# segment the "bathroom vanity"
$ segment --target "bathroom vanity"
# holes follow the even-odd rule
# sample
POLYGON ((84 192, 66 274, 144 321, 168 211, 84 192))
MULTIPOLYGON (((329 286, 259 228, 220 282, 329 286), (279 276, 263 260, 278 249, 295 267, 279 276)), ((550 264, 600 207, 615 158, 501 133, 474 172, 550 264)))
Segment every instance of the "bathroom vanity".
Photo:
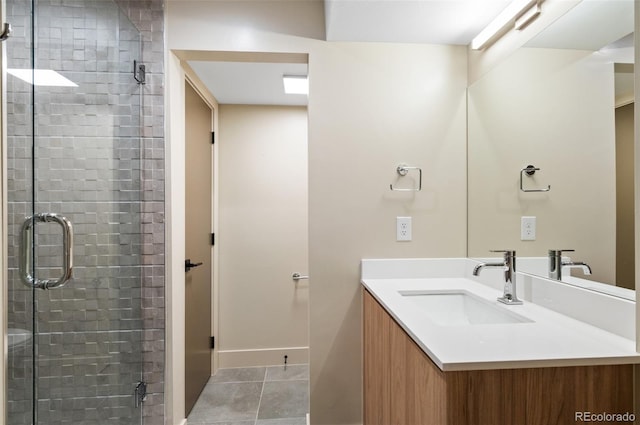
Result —
MULTIPOLYGON (((551 424, 576 423, 577 415, 633 413, 633 363, 640 363, 634 340, 530 302, 535 288, 521 287, 525 302, 519 306, 500 305, 496 300, 502 291, 471 276, 474 261, 466 259, 442 260, 364 260, 362 266, 364 342, 364 424, 476 425, 551 424)), ((500 279, 500 272, 483 278, 493 282, 500 279)), ((547 288, 545 298, 554 298, 547 288)))

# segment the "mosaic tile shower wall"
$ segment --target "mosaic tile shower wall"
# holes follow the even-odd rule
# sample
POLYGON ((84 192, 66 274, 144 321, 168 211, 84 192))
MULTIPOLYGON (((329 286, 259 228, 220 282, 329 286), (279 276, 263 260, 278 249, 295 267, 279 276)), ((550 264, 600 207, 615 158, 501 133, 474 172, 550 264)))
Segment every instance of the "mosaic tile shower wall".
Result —
MULTIPOLYGON (((37 424, 139 424, 163 424, 164 318, 164 220, 163 55, 162 51, 163 15, 161 1, 131 1, 115 3, 108 0, 38 0, 35 9, 35 68, 57 70, 78 87, 33 86, 10 75, 8 81, 9 278, 9 327, 19 336, 35 329, 35 336, 11 347, 9 358, 9 424, 32 424, 32 398, 37 398, 37 424), (18 236, 21 223, 34 212, 59 212, 74 223, 74 279, 63 288, 34 292, 22 284, 17 273, 18 236), (149 394, 141 409, 134 406, 134 385, 143 378, 148 384, 149 394), (132 77, 133 59, 144 61, 148 72, 146 85, 139 85, 132 77)), ((30 68, 31 1, 7 0, 7 14, 15 32, 7 47, 8 68, 30 68)), ((36 235, 37 274, 41 277, 55 277, 61 274, 61 231, 54 225, 38 224, 36 235)))

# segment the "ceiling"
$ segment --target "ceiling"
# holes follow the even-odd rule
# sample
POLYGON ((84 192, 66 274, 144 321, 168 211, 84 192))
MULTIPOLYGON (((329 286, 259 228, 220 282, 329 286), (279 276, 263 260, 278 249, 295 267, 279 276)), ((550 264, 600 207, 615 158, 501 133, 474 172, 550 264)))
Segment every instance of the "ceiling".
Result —
MULTIPOLYGON (((327 41, 388 42, 467 45, 511 0, 324 0, 326 36, 327 41)), ((303 95, 284 95, 282 75, 307 75, 307 64, 188 61, 189 64, 221 104, 307 105, 307 98, 303 95)), ((633 0, 584 0, 581 4, 584 16, 576 16, 575 22, 583 22, 593 10, 605 11, 616 22, 633 22, 633 0)), ((600 32, 601 26, 595 24, 584 27, 577 37, 562 42, 566 44, 580 42, 582 48, 591 48, 610 35, 600 32)), ((541 45, 548 42, 543 38, 556 39, 559 35, 545 32, 530 43, 541 45)), ((574 34, 572 30, 564 34, 574 34)))
POLYGON ((487 24, 509 4, 510 0, 325 0, 325 15, 326 37, 328 41, 363 41, 467 45, 487 24))
POLYGON ((630 0, 617 0, 601 1, 587 0, 578 4, 568 13, 564 15, 541 32, 525 45, 529 47, 538 47, 597 51, 606 46, 610 48, 629 46, 633 47, 633 38, 627 37, 634 30, 634 2, 630 0))
MULTIPOLYGON (((467 45, 482 28, 508 4, 510 0, 324 0, 326 39, 330 41, 390 42, 467 45)), ((221 104, 251 104, 306 105, 307 100, 305 95, 284 95, 282 85, 282 74, 306 75, 306 64, 216 62, 188 61, 188 63, 221 104)))

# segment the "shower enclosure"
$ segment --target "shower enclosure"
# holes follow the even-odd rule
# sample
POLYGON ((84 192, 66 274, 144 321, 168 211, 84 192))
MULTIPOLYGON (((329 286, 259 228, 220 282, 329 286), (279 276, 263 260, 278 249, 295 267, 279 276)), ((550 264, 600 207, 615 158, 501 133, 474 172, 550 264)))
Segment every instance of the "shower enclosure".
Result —
POLYGON ((5 42, 6 58, 3 67, 6 72, 8 223, 8 319, 9 335, 7 424, 43 424, 124 425, 142 423, 141 405, 146 387, 142 381, 141 269, 142 265, 141 156, 140 139, 143 73, 140 34, 112 0, 6 0, 6 20, 14 30, 5 42))

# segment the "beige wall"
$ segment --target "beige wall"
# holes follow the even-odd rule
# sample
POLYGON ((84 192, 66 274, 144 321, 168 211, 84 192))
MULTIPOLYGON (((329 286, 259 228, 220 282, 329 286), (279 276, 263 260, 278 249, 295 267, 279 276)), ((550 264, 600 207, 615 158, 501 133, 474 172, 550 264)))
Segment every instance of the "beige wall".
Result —
POLYGON ((219 227, 218 231, 219 261, 219 349, 220 367, 254 366, 267 364, 281 364, 286 353, 289 363, 308 363, 308 281, 295 284, 291 277, 293 272, 308 273, 307 107, 221 105, 219 111, 219 227))
MULTIPOLYGON (((313 424, 361 424, 361 316, 359 282, 359 260, 368 257, 433 257, 464 256, 466 252, 466 172, 465 135, 466 51, 464 47, 370 43, 333 43, 321 41, 324 29, 322 2, 259 1, 231 2, 169 1, 168 6, 168 48, 180 50, 301 52, 309 54, 310 95, 309 103, 309 223, 311 418, 313 424), (396 166, 402 162, 422 167, 424 174, 423 191, 415 194, 391 192, 388 185, 396 179, 396 166), (395 242, 395 216, 413 216, 413 242, 395 242), (271 9, 269 22, 257 18, 253 10, 257 4, 271 9)), ((174 77, 169 74, 168 85, 174 85, 174 77)))
POLYGON ((466 55, 463 47, 414 45, 327 43, 310 55, 310 144, 309 148, 310 174, 311 372, 311 421, 320 424, 347 424, 361 422, 361 295, 359 287, 359 262, 361 258, 465 256, 465 185, 466 177, 465 126, 466 55), (403 162, 423 168, 423 191, 418 193, 391 192, 388 185, 396 179, 396 166, 403 162), (395 216, 413 216, 413 242, 395 242, 395 216))
POLYGON ((489 249, 516 249, 520 256, 545 257, 548 249, 575 249, 576 253, 569 253, 573 259, 588 262, 592 267, 594 280, 615 283, 615 148, 613 64, 604 62, 591 52, 566 50, 536 49, 521 49, 469 88, 468 136, 469 174, 469 256, 486 257, 489 249), (552 187, 548 193, 524 193, 519 190, 519 171, 530 163, 542 169, 532 178, 524 178, 525 187, 552 187), (520 241, 520 216, 537 216, 537 241, 520 241))

